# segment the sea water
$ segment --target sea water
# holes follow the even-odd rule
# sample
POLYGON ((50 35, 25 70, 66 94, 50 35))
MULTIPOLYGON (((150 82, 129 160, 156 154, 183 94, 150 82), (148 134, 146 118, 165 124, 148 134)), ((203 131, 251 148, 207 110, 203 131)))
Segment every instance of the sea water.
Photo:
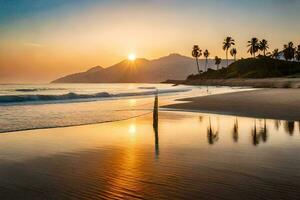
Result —
POLYGON ((0 132, 5 132, 43 128, 49 128, 88 124, 113 121, 122 120, 152 112, 153 104, 153 95, 158 92, 160 97, 159 105, 165 105, 173 102, 177 99, 186 97, 199 96, 238 91, 246 90, 245 88, 184 86, 183 85, 175 86, 168 84, 56 84, 34 85, 0 85, 0 132))

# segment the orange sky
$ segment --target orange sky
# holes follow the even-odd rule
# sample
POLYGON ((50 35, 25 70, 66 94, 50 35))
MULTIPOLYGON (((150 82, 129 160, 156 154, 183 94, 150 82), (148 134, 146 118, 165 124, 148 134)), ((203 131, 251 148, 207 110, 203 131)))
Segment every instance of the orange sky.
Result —
POLYGON ((260 4, 259 8, 255 8, 255 16, 249 9, 248 4, 230 4, 231 0, 210 2, 205 4, 204 1, 192 1, 167 0, 163 2, 155 0, 143 1, 132 0, 124 1, 94 1, 90 0, 84 1, 51 1, 48 6, 42 5, 28 8, 28 0, 24 0, 24 5, 20 4, 19 10, 15 7, 3 7, 7 12, 0 21, 0 83, 11 82, 48 82, 60 76, 70 73, 84 71, 91 67, 98 65, 106 67, 125 59, 129 53, 134 52, 140 57, 151 59, 167 55, 171 53, 178 53, 190 56, 192 45, 197 44, 203 49, 208 49, 211 53, 211 57, 217 56, 224 57, 225 55, 222 49, 222 42, 225 36, 229 35, 236 39, 238 52, 238 57, 246 57, 246 42, 253 36, 269 40, 271 49, 275 48, 281 48, 283 44, 292 41, 300 43, 299 34, 300 30, 299 26, 295 26, 296 22, 297 11, 300 7, 298 3, 293 3, 293 7, 275 4, 260 4), (67 2, 64 4, 51 4, 55 2, 67 2))

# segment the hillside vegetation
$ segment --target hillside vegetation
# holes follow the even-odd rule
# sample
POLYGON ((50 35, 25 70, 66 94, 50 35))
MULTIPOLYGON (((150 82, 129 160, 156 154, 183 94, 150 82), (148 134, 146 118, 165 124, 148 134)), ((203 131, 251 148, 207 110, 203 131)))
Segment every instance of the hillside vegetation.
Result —
POLYGON ((256 79, 260 78, 289 77, 299 77, 300 73, 300 62, 296 62, 280 60, 267 57, 262 57, 258 58, 252 58, 242 59, 235 62, 229 65, 228 68, 223 68, 218 70, 208 69, 208 71, 201 74, 195 75, 190 75, 187 80, 206 79, 219 79, 242 78, 252 78, 256 79))

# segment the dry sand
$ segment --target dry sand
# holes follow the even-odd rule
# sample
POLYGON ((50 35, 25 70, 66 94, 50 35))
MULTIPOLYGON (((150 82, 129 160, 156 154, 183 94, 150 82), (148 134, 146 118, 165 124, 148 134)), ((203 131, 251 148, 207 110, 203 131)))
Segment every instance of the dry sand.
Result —
POLYGON ((200 85, 219 86, 246 86, 258 88, 300 88, 300 78, 273 78, 255 79, 251 79, 237 78, 235 79, 207 79, 187 80, 169 80, 165 82, 168 83, 179 84, 196 85, 200 85))
POLYGON ((300 120, 300 89, 261 89, 263 90, 258 90, 225 94, 208 96, 202 97, 197 97, 185 99, 181 99, 178 101, 189 101, 181 103, 165 106, 163 108, 181 109, 188 110, 195 110, 203 112, 226 114, 250 117, 265 118, 273 119, 296 120, 300 120))

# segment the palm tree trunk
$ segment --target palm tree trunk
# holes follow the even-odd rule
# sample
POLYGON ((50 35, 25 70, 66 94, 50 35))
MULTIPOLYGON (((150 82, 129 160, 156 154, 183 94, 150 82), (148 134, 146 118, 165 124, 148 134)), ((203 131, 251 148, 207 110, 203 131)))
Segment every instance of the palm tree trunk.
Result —
POLYGON ((207 57, 206 57, 205 70, 206 72, 207 70, 207 57))
POLYGON ((226 54, 227 66, 228 68, 228 49, 226 49, 226 54))
POLYGON ((196 58, 196 60, 198 72, 200 75, 200 70, 198 60, 198 58, 196 58))

